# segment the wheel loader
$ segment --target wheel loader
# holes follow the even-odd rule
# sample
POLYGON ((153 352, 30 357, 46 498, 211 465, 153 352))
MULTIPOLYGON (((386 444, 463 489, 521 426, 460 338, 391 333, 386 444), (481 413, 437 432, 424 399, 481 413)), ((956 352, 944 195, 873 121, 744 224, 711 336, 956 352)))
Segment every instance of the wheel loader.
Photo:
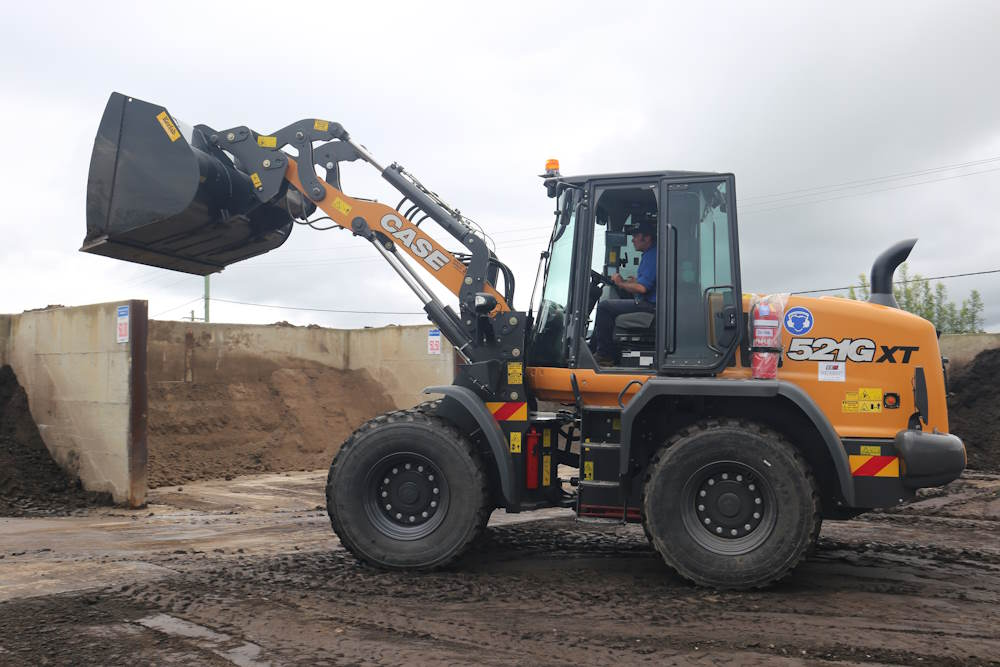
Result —
POLYGON ((823 519, 843 519, 908 501, 920 488, 944 485, 960 476, 966 461, 963 442, 948 432, 944 367, 933 324, 899 309, 892 296, 892 275, 916 241, 900 242, 874 260, 869 301, 790 296, 781 315, 781 347, 762 350, 755 343, 751 296, 742 293, 734 174, 663 170, 564 177, 553 163, 541 177, 556 213, 528 311, 514 310, 515 275, 490 247, 481 228, 397 163, 383 164, 336 122, 311 117, 265 135, 243 125, 219 130, 182 124, 163 107, 116 93, 110 97, 96 136, 88 182, 86 252, 202 276, 280 247, 297 224, 312 224, 318 214, 372 246, 421 302, 426 313, 462 359, 452 385, 427 387, 428 403, 375 417, 343 443, 330 468, 326 493, 331 527, 356 558, 380 568, 426 570, 452 563, 482 534, 494 509, 515 513, 554 507, 572 508, 581 520, 639 523, 667 565, 695 584, 729 590, 767 586, 790 573, 815 543, 823 519), (354 160, 372 166, 402 197, 394 206, 345 193, 340 166, 354 160), (751 359, 769 352, 779 357, 774 377, 754 378, 751 359), (648 241, 644 289, 635 289, 641 261, 635 240, 644 228, 648 241), (636 301, 596 330, 595 321, 611 301, 636 301), (454 294, 457 304, 443 302, 427 281, 435 281, 454 294), (613 351, 597 360, 591 347, 601 335, 613 351), (428 233, 430 226, 452 237, 448 248, 428 233))

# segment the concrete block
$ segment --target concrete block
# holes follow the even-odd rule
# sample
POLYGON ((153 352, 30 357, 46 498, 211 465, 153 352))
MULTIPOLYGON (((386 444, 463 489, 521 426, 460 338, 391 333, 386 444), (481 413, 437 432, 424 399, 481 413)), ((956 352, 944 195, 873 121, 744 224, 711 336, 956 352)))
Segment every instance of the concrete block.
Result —
POLYGON ((0 341, 3 345, 4 361, 12 366, 28 397, 29 406, 42 438, 56 462, 72 474, 77 475, 87 490, 110 492, 116 502, 139 506, 145 503, 146 353, 146 302, 130 301, 69 308, 55 308, 7 316, 0 320, 0 341), (119 342, 117 310, 121 305, 129 305, 130 313, 128 341, 119 342))

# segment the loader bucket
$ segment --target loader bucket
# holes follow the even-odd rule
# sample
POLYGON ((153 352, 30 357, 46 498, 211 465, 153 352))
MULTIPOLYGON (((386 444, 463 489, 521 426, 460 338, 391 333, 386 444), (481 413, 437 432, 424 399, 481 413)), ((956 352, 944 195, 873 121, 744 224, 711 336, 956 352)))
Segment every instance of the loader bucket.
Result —
POLYGON ((261 254, 280 246, 290 235, 292 220, 285 205, 257 202, 250 179, 236 168, 228 156, 208 142, 209 129, 201 125, 191 129, 177 123, 163 107, 112 92, 101 121, 93 149, 88 182, 86 211, 87 231, 81 251, 202 276, 216 272, 233 263, 261 254))

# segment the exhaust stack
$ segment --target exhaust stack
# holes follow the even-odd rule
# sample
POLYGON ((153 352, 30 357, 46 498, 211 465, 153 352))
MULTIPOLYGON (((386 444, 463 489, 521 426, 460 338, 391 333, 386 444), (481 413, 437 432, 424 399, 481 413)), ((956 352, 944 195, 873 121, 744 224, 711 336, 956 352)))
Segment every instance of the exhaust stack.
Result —
POLYGON ((112 92, 100 124, 92 153, 87 192, 87 233, 81 251, 198 275, 216 273, 228 265, 264 253, 281 245, 287 239, 293 226, 287 203, 280 197, 264 204, 255 199, 252 180, 235 165, 228 155, 209 142, 210 129, 204 126, 189 128, 175 121, 164 107, 112 92))
POLYGON ((893 292, 893 278, 896 268, 906 260, 918 239, 913 238, 897 242, 879 255, 873 264, 870 275, 871 291, 868 301, 876 304, 898 308, 893 292))

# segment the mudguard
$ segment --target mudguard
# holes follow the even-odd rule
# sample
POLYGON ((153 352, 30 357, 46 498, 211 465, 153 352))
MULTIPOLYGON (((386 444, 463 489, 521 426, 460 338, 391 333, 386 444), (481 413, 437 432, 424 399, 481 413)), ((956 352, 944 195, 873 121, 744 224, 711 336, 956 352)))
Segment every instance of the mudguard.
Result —
POLYGON ((652 399, 660 395, 748 398, 764 398, 782 396, 794 402, 811 421, 823 439, 834 465, 842 495, 848 506, 854 506, 855 495, 848 457, 845 451, 840 438, 822 412, 805 392, 795 385, 778 380, 730 380, 715 378, 685 378, 656 377, 648 379, 622 411, 621 422, 620 476, 625 479, 629 472, 631 449, 631 432, 634 419, 652 399))
POLYGON ((514 463, 508 449, 504 433, 480 397, 468 388, 455 385, 435 386, 425 388, 422 393, 435 394, 442 394, 457 401, 475 421, 485 436, 495 463, 503 497, 508 509, 517 508, 520 501, 520 492, 517 486, 514 463))

